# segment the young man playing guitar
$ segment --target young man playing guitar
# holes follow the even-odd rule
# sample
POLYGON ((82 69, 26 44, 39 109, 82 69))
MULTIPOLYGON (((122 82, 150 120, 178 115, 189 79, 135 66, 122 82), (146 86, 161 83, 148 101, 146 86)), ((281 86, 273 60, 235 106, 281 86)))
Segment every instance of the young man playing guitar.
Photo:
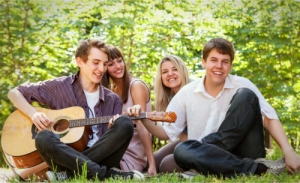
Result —
POLYGON ((51 109, 61 109, 76 106, 84 108, 86 118, 93 118, 101 116, 105 116, 121 114, 122 106, 122 100, 113 92, 104 87, 100 83, 103 75, 107 69, 107 65, 109 61, 109 52, 104 42, 96 39, 82 40, 77 49, 75 57, 79 70, 76 74, 60 77, 45 81, 34 83, 25 83, 9 91, 8 97, 17 108, 29 117, 39 131, 35 138, 35 145, 37 150, 47 164, 53 170, 47 172, 48 179, 56 178, 62 180, 72 177, 82 175, 84 165, 86 164, 88 179, 97 179, 102 180, 105 178, 119 176, 123 178, 132 178, 143 179, 143 174, 136 171, 125 172, 113 167, 118 167, 121 159, 133 135, 133 124, 129 118, 122 116, 110 120, 110 124, 93 125, 90 129, 92 129, 87 146, 82 152, 80 152, 60 141, 59 137, 48 129, 53 123, 53 119, 50 119, 45 113, 37 111, 30 103, 37 102, 51 109))

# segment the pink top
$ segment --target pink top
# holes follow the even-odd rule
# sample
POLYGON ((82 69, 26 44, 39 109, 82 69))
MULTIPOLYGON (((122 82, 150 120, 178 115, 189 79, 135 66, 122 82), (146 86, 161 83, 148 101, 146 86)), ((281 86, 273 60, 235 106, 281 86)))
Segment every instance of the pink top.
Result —
MULTIPOLYGON (((121 160, 120 165, 121 169, 125 171, 134 170, 142 171, 146 167, 147 161, 146 153, 141 140, 137 132, 136 128, 135 127, 133 136, 131 141, 126 151, 121 160)), ((132 97, 130 92, 129 91, 128 99, 127 103, 123 104, 123 108, 122 111, 126 111, 128 107, 132 107, 134 105, 133 102, 132 97)), ((150 98, 146 105, 146 110, 147 112, 151 111, 151 101, 150 98)), ((131 80, 129 89, 130 91, 132 84, 136 81, 141 81, 144 83, 142 80, 138 79, 133 79, 131 80)), ((150 94, 150 89, 149 92, 150 94)))

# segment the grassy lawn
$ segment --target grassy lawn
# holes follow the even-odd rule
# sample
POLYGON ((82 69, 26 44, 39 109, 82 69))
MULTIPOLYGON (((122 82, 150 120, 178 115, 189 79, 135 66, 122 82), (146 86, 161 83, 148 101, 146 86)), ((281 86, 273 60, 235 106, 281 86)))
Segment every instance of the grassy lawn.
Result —
MULTIPOLYGON (((152 177, 147 177, 144 181, 130 180, 124 180, 106 179, 105 181, 91 180, 86 180, 85 176, 83 176, 63 182, 68 183, 78 182, 80 183, 99 182, 103 182, 114 183, 118 182, 122 183, 126 182, 137 182, 158 183, 181 182, 183 183, 188 182, 196 182, 205 183, 209 182, 218 183, 224 182, 237 183, 257 182, 270 183, 279 183, 283 182, 300 183, 300 174, 292 175, 286 171, 286 172, 279 174, 281 175, 266 174, 262 176, 241 176, 229 179, 229 178, 224 179, 213 176, 206 176, 198 175, 192 180, 185 179, 180 177, 174 173, 170 174, 163 174, 152 177)), ((267 158, 274 160, 281 158, 283 156, 281 152, 278 147, 274 144, 272 149, 267 151, 267 158)), ((12 179, 7 181, 13 183, 20 181, 12 179)))
MULTIPOLYGON (((143 181, 129 180, 124 181, 124 180, 107 179, 102 182, 108 183, 120 183, 129 182, 127 183, 133 182, 131 183, 137 182, 158 183, 183 182, 181 183, 190 182, 197 182, 202 183, 200 182, 206 183, 210 182, 217 183, 227 183, 225 182, 232 183, 262 182, 267 183, 275 183, 288 182, 295 183, 299 182, 300 183, 300 174, 294 175, 290 175, 290 174, 286 172, 279 175, 266 174, 262 176, 242 176, 230 179, 221 179, 214 176, 201 176, 201 175, 194 177, 194 179, 193 180, 189 180, 178 177, 176 174, 169 174, 154 176, 156 177, 147 178, 143 181)), ((66 181, 63 182, 67 183, 78 182, 82 183, 95 182, 100 182, 102 181, 89 181, 87 180, 83 177, 79 177, 79 178, 66 181)), ((13 180, 9 182, 18 182, 13 180)))

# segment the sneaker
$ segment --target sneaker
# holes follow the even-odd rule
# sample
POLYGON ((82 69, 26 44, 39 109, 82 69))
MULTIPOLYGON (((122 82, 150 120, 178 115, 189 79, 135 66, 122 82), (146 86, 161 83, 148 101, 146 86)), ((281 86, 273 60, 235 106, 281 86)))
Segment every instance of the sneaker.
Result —
POLYGON ((116 179, 120 178, 126 180, 126 179, 143 180, 145 179, 145 177, 141 172, 134 170, 128 171, 124 171, 117 168, 110 168, 110 169, 107 173, 106 177, 113 177, 111 178, 116 179))
POLYGON ((283 158, 280 159, 275 161, 270 160, 263 158, 259 158, 255 160, 255 162, 264 164, 268 169, 267 168, 267 173, 276 174, 276 175, 281 173, 285 171, 286 168, 285 163, 285 159, 283 158))
POLYGON ((179 176, 180 177, 186 179, 193 180, 195 176, 196 176, 200 174, 195 170, 191 169, 191 170, 183 172, 178 174, 179 176))
POLYGON ((67 172, 55 172, 55 173, 52 171, 47 171, 46 173, 46 177, 48 181, 48 182, 63 181, 68 179, 68 177, 66 173, 67 172))

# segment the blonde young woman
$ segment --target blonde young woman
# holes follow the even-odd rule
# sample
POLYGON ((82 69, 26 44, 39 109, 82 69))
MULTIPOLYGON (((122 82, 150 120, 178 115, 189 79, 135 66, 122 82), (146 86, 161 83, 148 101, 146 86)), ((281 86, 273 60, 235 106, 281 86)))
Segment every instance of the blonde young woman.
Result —
MULTIPOLYGON (((108 64, 107 71, 103 77, 102 84, 106 87, 110 89, 120 96, 123 102, 123 111, 127 111, 127 108, 137 104, 141 105, 141 106, 144 111, 151 111, 150 91, 146 84, 141 80, 130 75, 126 66, 123 55, 118 48, 113 46, 109 46, 110 56, 111 54, 111 60, 108 64)), ((147 172, 149 177, 157 174, 156 169, 154 158, 153 156, 152 143, 150 134, 144 126, 139 120, 132 121, 135 125, 134 134, 126 151, 120 163, 120 168, 123 170, 136 170, 143 171, 146 166, 148 161, 149 166, 147 172)))
MULTIPOLYGON (((183 60, 177 56, 173 55, 168 55, 161 59, 157 69, 154 89, 155 93, 155 111, 165 111, 168 105, 172 98, 180 89, 182 87, 190 82, 190 80, 187 68, 183 60)), ((180 172, 183 171, 175 162, 173 155, 174 148, 179 142, 187 140, 187 130, 185 129, 181 134, 177 140, 170 143, 164 146, 154 153, 154 156, 156 164, 157 171, 161 173, 171 173, 174 171, 180 172)))

